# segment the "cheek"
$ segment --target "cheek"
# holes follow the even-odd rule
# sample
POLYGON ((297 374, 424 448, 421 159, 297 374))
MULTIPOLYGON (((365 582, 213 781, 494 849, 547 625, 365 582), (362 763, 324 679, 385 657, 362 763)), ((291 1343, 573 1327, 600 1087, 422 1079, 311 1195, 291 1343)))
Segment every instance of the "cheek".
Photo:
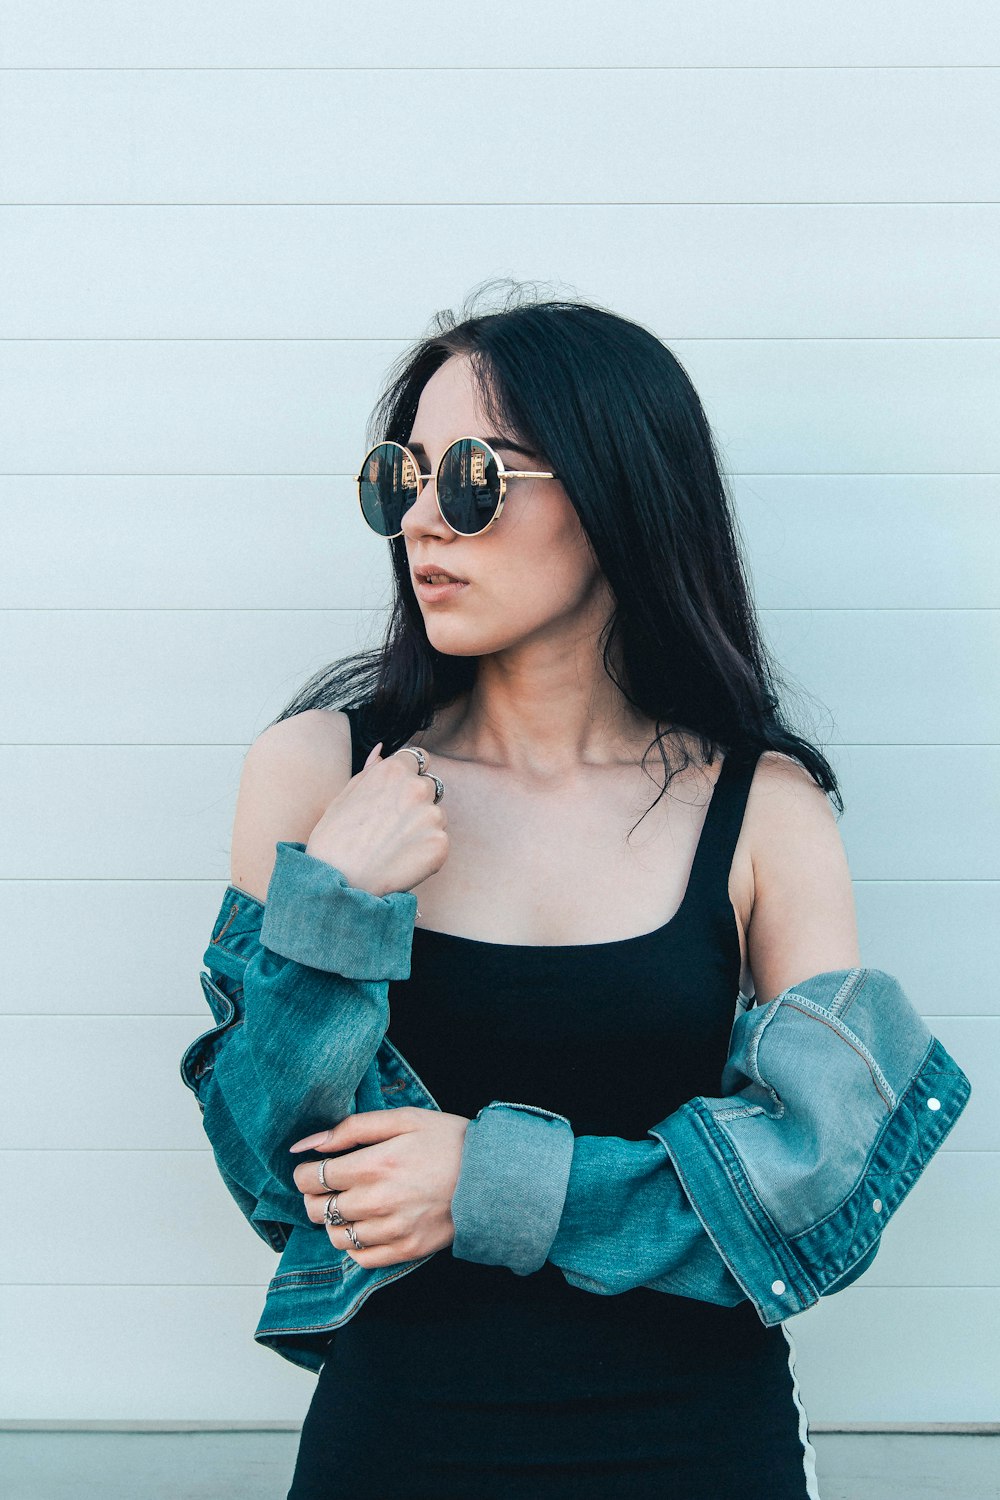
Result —
POLYGON ((588 550, 564 541, 562 547, 516 561, 505 561, 502 568, 488 575, 481 618, 502 619, 514 635, 571 612, 585 603, 592 593, 599 571, 588 550))
POLYGON ((533 598, 545 602, 551 611, 559 611, 583 602, 589 596, 601 571, 587 539, 574 514, 560 524, 552 526, 543 543, 523 561, 524 578, 533 598))
POLYGON ((512 524, 502 539, 504 546, 498 546, 488 571, 491 582, 502 580, 505 595, 519 595, 529 601, 546 600, 550 605, 565 606, 586 595, 599 569, 587 537, 575 512, 564 497, 561 505, 544 504, 539 489, 533 507, 511 517, 512 524))

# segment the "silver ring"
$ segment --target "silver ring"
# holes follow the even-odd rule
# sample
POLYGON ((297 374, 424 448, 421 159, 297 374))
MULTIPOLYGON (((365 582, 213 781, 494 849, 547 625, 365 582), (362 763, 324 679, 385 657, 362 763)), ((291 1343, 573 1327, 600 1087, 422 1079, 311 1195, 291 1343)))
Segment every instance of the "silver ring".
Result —
POLYGON ((322 1188, 326 1193, 331 1191, 325 1177, 325 1169, 328 1159, 322 1158, 318 1163, 318 1175, 322 1188))
POLYGON ((345 1226, 348 1236, 356 1250, 364 1250, 365 1246, 361 1244, 356 1235, 355 1228, 353 1223, 346 1223, 345 1226))
POLYGON ((336 1200, 341 1189, 332 1193, 326 1204, 324 1212, 324 1221, 329 1226, 341 1225, 347 1222, 336 1207, 336 1200))
POLYGON ((436 776, 432 775, 431 778, 435 784, 435 793, 433 801, 436 805, 444 796, 445 788, 443 781, 436 776))
POLYGON ((417 774, 423 774, 426 766, 426 758, 424 752, 417 747, 411 746, 405 746, 398 749, 394 754, 405 753, 409 753, 413 755, 417 758, 419 769, 417 774))

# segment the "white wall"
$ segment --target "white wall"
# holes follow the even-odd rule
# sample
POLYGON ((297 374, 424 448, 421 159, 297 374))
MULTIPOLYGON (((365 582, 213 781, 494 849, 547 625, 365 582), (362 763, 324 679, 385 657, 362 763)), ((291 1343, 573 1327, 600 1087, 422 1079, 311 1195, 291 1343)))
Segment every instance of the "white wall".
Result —
POLYGON ((229 1201, 176 1066, 184 1045, 209 1023, 196 973, 228 876, 228 837, 244 749, 312 670, 373 637, 386 596, 385 546, 360 524, 351 480, 380 376, 401 348, 485 276, 512 274, 592 297, 652 326, 688 367, 726 449, 766 630, 784 662, 821 706, 814 726, 841 776, 865 962, 891 970, 974 1080, 974 1101, 887 1230, 879 1258, 859 1284, 790 1322, 812 1423, 982 1421, 998 1417, 996 1226, 1000 1212, 996 939, 1000 901, 1000 705, 996 689, 1000 475, 998 10, 988 3, 716 4, 437 4, 79 3, 0 3, 0 229, 5 267, 0 315, 0 551, 2 986, 2 1416, 9 1420, 299 1420, 314 1381, 251 1340, 273 1258, 229 1201))

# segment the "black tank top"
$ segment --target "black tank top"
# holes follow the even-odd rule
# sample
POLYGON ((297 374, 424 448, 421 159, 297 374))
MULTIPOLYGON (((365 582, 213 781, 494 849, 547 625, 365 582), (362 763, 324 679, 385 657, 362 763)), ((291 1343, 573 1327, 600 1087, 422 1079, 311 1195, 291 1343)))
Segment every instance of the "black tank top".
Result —
MULTIPOLYGON (((660 928, 617 941, 573 945, 537 946, 496 943, 414 926, 410 978, 389 983, 389 1037, 444 1110, 472 1118, 489 1101, 514 1099, 557 1111, 569 1119, 576 1133, 647 1139, 648 1129, 695 1095, 718 1096, 739 992, 741 958, 736 916, 728 895, 729 873, 757 757, 726 755, 711 793, 681 906, 660 928)), ((374 1293, 363 1309, 365 1317, 402 1316, 404 1309, 455 1313, 464 1296, 481 1299, 488 1281, 492 1298, 541 1299, 587 1317, 596 1315, 595 1303, 617 1302, 571 1287, 550 1261, 529 1277, 439 1254, 412 1273, 374 1293)), ((684 1303, 706 1317, 735 1311, 640 1289, 663 1316, 668 1303, 684 1303)), ((359 772, 370 750, 352 709, 353 771, 359 772)), ((746 1302, 745 1328, 752 1334, 763 1327, 746 1302)))
MULTIPOLYGON (((572 1287, 551 1260, 529 1275, 458 1259, 445 1247, 408 1273, 382 1284, 333 1335, 303 1430, 291 1500, 313 1500, 340 1487, 366 1495, 410 1494, 444 1500, 521 1495, 547 1500, 599 1500, 615 1482, 628 1495, 798 1500, 817 1492, 807 1483, 809 1460, 784 1325, 764 1327, 748 1299, 730 1308, 641 1287, 611 1296, 572 1287)), ((682 905, 662 927, 618 941, 553 947, 500 944, 414 927, 410 978, 389 983, 389 1036, 445 1110, 472 1117, 494 1098, 536 1104, 566 1114, 576 1133, 647 1139, 646 1130, 693 1095, 718 1094, 739 988, 740 949, 727 881, 757 756, 726 756, 711 795, 682 905)), ((369 754, 351 712, 355 773, 369 754)))

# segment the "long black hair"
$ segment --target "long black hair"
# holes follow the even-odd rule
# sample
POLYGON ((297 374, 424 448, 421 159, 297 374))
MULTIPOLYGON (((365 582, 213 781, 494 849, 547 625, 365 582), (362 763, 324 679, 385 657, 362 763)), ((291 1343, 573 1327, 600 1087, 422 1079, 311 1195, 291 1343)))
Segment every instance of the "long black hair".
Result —
MULTIPOLYGON (((636 711, 657 723, 654 739, 665 774, 661 797, 673 775, 691 762, 683 740, 698 737, 702 759, 712 764, 716 753, 757 755, 769 748, 797 759, 843 813, 842 797, 832 766, 816 746, 792 731, 783 718, 776 686, 787 687, 760 634, 742 555, 742 543, 712 432, 693 384, 677 357, 650 330, 580 298, 540 298, 526 284, 508 281, 504 306, 477 313, 469 306, 499 283, 481 284, 466 301, 459 319, 449 310, 435 314, 430 333, 404 352, 391 368, 368 425, 367 441, 408 441, 423 386, 451 355, 468 356, 485 414, 505 433, 538 455, 560 478, 614 597, 614 608, 601 637, 604 668, 636 711), (664 743, 678 742, 679 763, 665 753, 664 743)), ((476 675, 478 657, 446 655, 431 646, 413 589, 403 535, 390 540, 393 595, 382 646, 345 657, 313 675, 273 723, 310 708, 358 708, 358 726, 369 745, 382 740, 384 757, 429 728, 435 710, 469 690, 476 675)))

